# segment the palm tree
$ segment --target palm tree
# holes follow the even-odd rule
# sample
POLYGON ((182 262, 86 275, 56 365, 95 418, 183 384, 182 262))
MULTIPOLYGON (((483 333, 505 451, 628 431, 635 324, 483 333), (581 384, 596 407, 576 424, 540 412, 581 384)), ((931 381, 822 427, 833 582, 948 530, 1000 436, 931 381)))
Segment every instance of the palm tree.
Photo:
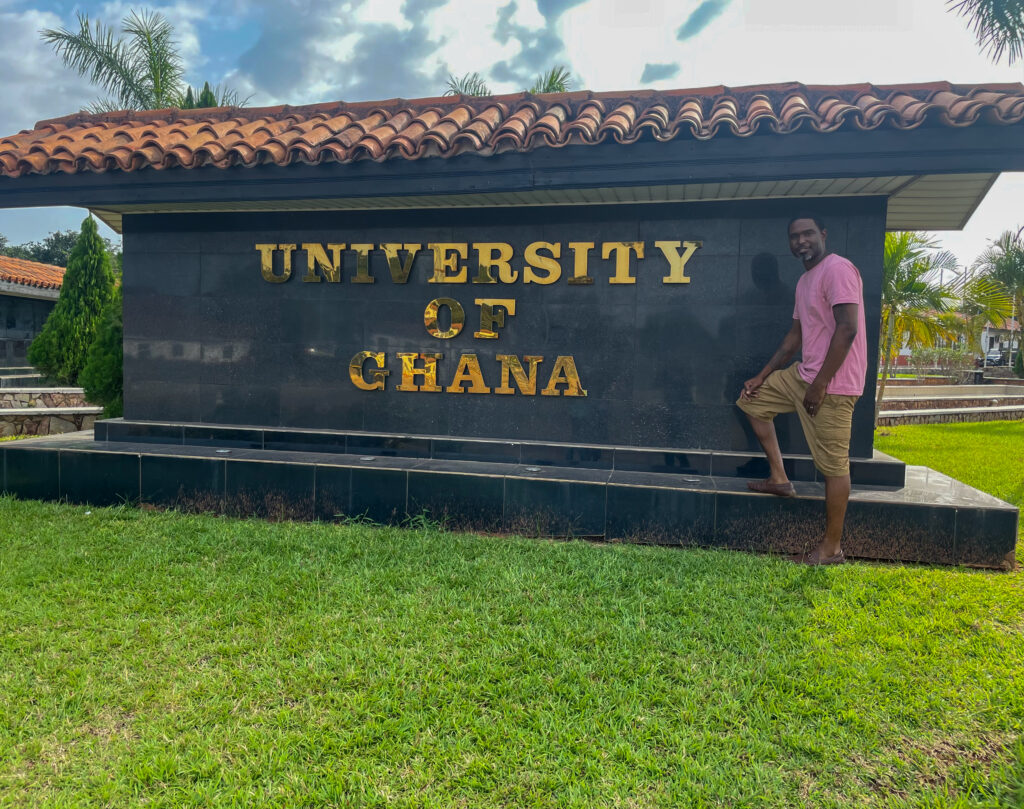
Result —
POLYGON ((881 321, 880 338, 882 373, 877 395, 875 410, 876 423, 891 365, 901 345, 912 347, 933 345, 938 337, 955 337, 954 333, 935 316, 950 310, 953 299, 945 288, 934 283, 932 278, 936 272, 956 268, 956 260, 952 253, 938 250, 937 242, 918 232, 890 232, 885 235, 883 267, 881 321))
POLYGON ((1011 66, 1024 55, 1024 0, 946 0, 949 10, 968 18, 979 47, 983 53, 987 53, 994 62, 998 62, 1005 52, 1008 56, 1008 62, 1011 66))
POLYGON ((462 77, 457 78, 453 75, 449 76, 446 89, 443 95, 487 96, 492 94, 484 79, 476 72, 464 74, 462 77))
POLYGON ((540 74, 528 92, 535 94, 563 92, 567 92, 571 89, 573 82, 568 68, 562 65, 556 65, 547 72, 540 74))
MULTIPOLYGON (((1020 322, 1024 314, 1024 226, 1016 231, 1005 231, 978 257, 971 268, 999 283, 1006 291, 1012 301, 1012 310, 1008 313, 1017 321, 1018 329, 1017 347, 1020 351, 1020 322)), ((1010 360, 1012 366, 1014 359, 1011 355, 1010 360)))
MULTIPOLYGON (((145 10, 138 12, 131 10, 122 20, 122 36, 116 36, 114 30, 98 22, 91 26, 87 15, 78 14, 79 30, 46 29, 41 32, 42 38, 52 46, 65 65, 74 69, 110 94, 110 98, 99 100, 86 109, 94 113, 121 109, 160 109, 170 107, 186 107, 188 96, 192 95, 192 106, 198 106, 190 87, 183 82, 184 69, 172 26, 160 13, 145 10)), ((214 88, 202 99, 214 106, 234 106, 240 103, 236 92, 214 88)))
MULTIPOLYGON (((539 74, 534 83, 527 91, 533 94, 566 92, 571 89, 573 82, 571 74, 566 66, 556 65, 546 72, 539 74)), ((492 94, 484 78, 477 71, 458 77, 450 75, 446 85, 445 95, 486 96, 492 94)))
POLYGON ((966 271, 961 277, 949 290, 952 296, 959 299, 958 312, 956 313, 958 328, 952 329, 960 335, 966 345, 975 352, 980 345, 982 328, 988 323, 1002 322, 1012 312, 1012 300, 1002 284, 986 275, 979 275, 966 271))

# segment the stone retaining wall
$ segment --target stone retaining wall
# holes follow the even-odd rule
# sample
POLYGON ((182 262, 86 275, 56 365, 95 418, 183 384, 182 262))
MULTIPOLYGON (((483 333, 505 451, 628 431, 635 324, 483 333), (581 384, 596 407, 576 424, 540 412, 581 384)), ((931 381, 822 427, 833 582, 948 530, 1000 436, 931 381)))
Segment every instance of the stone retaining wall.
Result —
POLYGON ((924 398, 890 399, 886 397, 883 401, 887 410, 899 410, 904 411, 934 409, 982 408, 993 407, 1019 406, 1024 410, 1024 396, 1005 397, 997 396, 985 398, 924 398))
POLYGON ((879 414, 877 426, 889 426, 911 424, 932 424, 974 422, 981 422, 995 420, 1011 420, 1024 419, 1024 406, 1017 408, 1000 408, 972 409, 905 411, 900 412, 884 411, 879 414))
POLYGON ((957 380, 952 377, 934 377, 907 379, 889 378, 886 383, 888 389, 889 386, 898 386, 896 387, 909 386, 942 385, 956 384, 957 380))
POLYGON ((0 391, 0 409, 11 408, 54 407, 78 407, 86 405, 84 394, 81 388, 55 388, 51 389, 33 388, 14 388, 0 391))
MULTIPOLYGON (((95 412, 63 412, 58 414, 42 411, 38 414, 19 412, 5 414, 0 410, 0 437, 20 435, 31 436, 40 436, 91 429, 100 414, 95 412)), ((97 409, 89 407, 90 411, 97 409)))

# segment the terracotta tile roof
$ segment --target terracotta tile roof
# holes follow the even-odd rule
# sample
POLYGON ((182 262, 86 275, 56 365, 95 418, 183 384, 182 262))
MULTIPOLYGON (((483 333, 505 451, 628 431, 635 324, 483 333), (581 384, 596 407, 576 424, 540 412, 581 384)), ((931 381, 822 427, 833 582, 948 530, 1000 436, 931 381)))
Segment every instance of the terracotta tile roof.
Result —
POLYGON ((0 140, 0 176, 161 169, 244 166, 423 158, 473 153, 481 155, 611 141, 626 145, 642 139, 669 141, 679 137, 706 140, 717 137, 888 128, 906 130, 922 126, 1010 125, 1024 121, 1024 84, 977 85, 928 84, 877 86, 872 85, 810 86, 795 83, 731 88, 720 86, 685 90, 608 93, 521 94, 473 98, 463 96, 356 103, 333 102, 299 107, 220 108, 197 111, 167 110, 68 116, 38 123, 35 128, 0 140))
POLYGON ((0 254, 0 281, 4 281, 33 287, 60 290, 65 272, 64 268, 7 256, 0 254))

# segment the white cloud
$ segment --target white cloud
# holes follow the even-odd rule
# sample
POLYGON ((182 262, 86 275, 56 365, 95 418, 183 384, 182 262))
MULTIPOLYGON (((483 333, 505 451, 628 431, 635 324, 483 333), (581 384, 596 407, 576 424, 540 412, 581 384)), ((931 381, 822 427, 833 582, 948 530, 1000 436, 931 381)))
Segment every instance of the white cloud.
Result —
MULTIPOLYGON (((433 57, 432 63, 447 73, 460 76, 473 71, 486 76, 495 63, 515 57, 521 50, 519 42, 512 39, 502 43, 494 39, 499 7, 508 5, 508 0, 452 0, 444 6, 433 10, 426 16, 425 23, 433 38, 444 39, 444 48, 433 57)), ((517 11, 513 18, 533 27, 543 27, 544 22, 532 1, 533 11, 517 11)), ((509 92, 520 89, 499 81, 487 80, 494 92, 509 92)), ((444 87, 437 87, 438 94, 443 91, 444 87)))
POLYGON ((807 0, 736 0, 697 37, 684 43, 675 39, 675 32, 699 3, 664 0, 595 0, 568 10, 558 25, 573 67, 591 90, 629 89, 637 86, 645 63, 680 62, 682 71, 665 86, 694 87, 722 84, 735 86, 793 81, 808 83, 907 83, 947 79, 956 82, 1022 81, 1024 67, 996 66, 979 53, 965 21, 932 0, 867 0, 853 4, 833 4, 807 0), (883 24, 875 25, 880 7, 890 8, 883 24))
MULTIPOLYGON (((174 24, 191 79, 199 80, 217 43, 215 30, 262 25, 259 42, 240 58, 224 81, 255 105, 409 97, 442 93, 447 73, 488 72, 502 63, 502 77, 488 78, 493 91, 515 92, 541 70, 564 62, 586 90, 628 90, 637 88, 646 65, 681 67, 675 76, 648 83, 659 88, 757 84, 790 81, 827 84, 868 81, 880 84, 948 80, 958 83, 1017 82, 1024 80, 1024 66, 993 65, 978 49, 964 19, 948 12, 942 0, 859 0, 854 4, 805 0, 734 0, 696 36, 682 43, 675 35, 702 0, 513 0, 456 0, 261 0, 255 4, 241 0, 166 0, 156 7, 174 24)), ((86 80, 66 69, 37 35, 41 27, 73 26, 76 20, 0 1, 0 135, 33 125, 37 120, 71 113, 100 95, 86 80)), ((939 234, 966 264, 1000 231, 1023 224, 1024 173, 1000 179, 962 234, 939 234)), ((100 3, 83 0, 83 9, 115 26, 132 4, 129 0, 100 3)))
MULTIPOLYGON (((187 76, 201 70, 207 59, 202 52, 196 23, 203 20, 207 13, 205 7, 195 3, 185 1, 166 5, 146 5, 145 9, 157 12, 164 16, 174 29, 174 34, 187 76)), ((137 3, 119 1, 103 3, 99 14, 90 19, 98 19, 120 32, 121 22, 132 10, 140 11, 144 8, 137 3)))
POLYGON ((393 25, 403 31, 409 30, 412 26, 412 22, 403 15, 402 10, 405 0, 373 0, 359 6, 352 15, 352 19, 359 25, 374 23, 393 25))
POLYGON ((962 231, 940 231, 932 234, 939 239, 943 248, 951 251, 956 255, 961 266, 970 266, 991 241, 1007 230, 1017 230, 1024 225, 1024 171, 1001 175, 962 231))
POLYGON ((89 82, 72 71, 65 68, 49 46, 40 39, 40 29, 62 27, 62 20, 52 13, 31 10, 0 13, 0 30, 3 39, 0 48, 0 76, 4 77, 0 85, 0 132, 6 135, 24 128, 31 128, 37 121, 74 113, 94 100, 97 94, 89 82))

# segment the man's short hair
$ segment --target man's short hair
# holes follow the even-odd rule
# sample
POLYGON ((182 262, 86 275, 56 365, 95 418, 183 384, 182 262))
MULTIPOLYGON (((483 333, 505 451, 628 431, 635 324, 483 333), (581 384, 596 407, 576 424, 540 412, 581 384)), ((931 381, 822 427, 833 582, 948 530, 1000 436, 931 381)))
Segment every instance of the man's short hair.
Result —
POLYGON ((789 221, 787 225, 787 233, 792 226, 793 223, 801 219, 808 219, 812 220, 820 231, 826 230, 824 221, 819 215, 805 211, 798 211, 789 221))

